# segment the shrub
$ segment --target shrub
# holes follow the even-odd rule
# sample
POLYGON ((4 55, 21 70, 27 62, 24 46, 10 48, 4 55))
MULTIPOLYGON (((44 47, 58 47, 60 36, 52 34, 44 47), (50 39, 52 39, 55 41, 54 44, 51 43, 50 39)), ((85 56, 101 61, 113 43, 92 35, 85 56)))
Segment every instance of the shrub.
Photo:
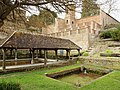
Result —
POLYGON ((111 31, 104 31, 100 33, 100 38, 104 39, 109 38, 111 38, 111 31))
POLYGON ((82 56, 89 56, 88 52, 84 52, 83 51, 82 56))
POLYGON ((119 31, 120 29, 120 24, 118 24, 115 26, 119 31))
POLYGON ((116 29, 118 30, 114 30, 111 32, 111 36, 112 40, 116 41, 120 41, 120 30, 116 29))
POLYGON ((110 29, 112 30, 105 31, 100 33, 100 38, 104 39, 108 38, 112 38, 112 40, 116 41, 120 41, 120 29, 110 29))
POLYGON ((21 90, 20 85, 20 84, 12 82, 6 82, 2 81, 1 83, 0 81, 0 90, 21 90))
POLYGON ((79 62, 81 61, 77 61, 77 64, 81 63, 79 62))
POLYGON ((108 29, 113 28, 119 25, 114 24, 110 24, 105 26, 104 25, 104 29, 108 29))
POLYGON ((110 50, 106 50, 105 53, 108 54, 112 54, 114 52, 110 50))

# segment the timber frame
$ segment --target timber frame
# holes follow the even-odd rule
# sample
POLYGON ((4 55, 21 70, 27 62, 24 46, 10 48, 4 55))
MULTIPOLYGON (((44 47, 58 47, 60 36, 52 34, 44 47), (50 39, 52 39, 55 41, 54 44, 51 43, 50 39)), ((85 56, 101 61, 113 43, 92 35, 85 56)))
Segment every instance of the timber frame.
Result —
POLYGON ((10 50, 10 53, 13 49, 15 53, 15 62, 17 65, 18 50, 21 49, 28 49, 31 55, 31 64, 34 64, 34 56, 35 56, 34 52, 36 51, 36 57, 38 60, 38 50, 40 53, 42 49, 44 52, 44 65, 48 64, 47 63, 47 51, 50 50, 54 50, 55 52, 56 61, 58 61, 58 50, 66 50, 66 55, 70 61, 70 51, 72 50, 76 50, 78 51, 78 55, 80 55, 80 49, 82 49, 71 41, 66 39, 56 38, 45 36, 40 35, 36 35, 24 33, 19 32, 15 32, 13 33, 5 39, 5 42, 1 43, 0 44, 1 44, 0 48, 2 52, 3 57, 2 55, 3 60, 2 69, 3 70, 7 69, 6 68, 6 50, 10 50))

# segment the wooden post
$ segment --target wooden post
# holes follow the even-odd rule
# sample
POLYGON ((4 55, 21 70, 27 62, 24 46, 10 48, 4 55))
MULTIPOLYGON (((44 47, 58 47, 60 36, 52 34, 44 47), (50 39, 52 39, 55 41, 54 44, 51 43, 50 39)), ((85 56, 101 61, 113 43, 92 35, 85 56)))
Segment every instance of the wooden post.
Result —
POLYGON ((71 60, 70 59, 70 50, 66 50, 66 55, 67 59, 71 60))
POLYGON ((5 49, 2 49, 3 57, 2 70, 5 70, 6 68, 6 64, 5 60, 6 58, 6 54, 5 49))
POLYGON ((46 49, 46 58, 48 55, 48 51, 46 49))
POLYGON ((31 50, 32 57, 31 64, 34 64, 34 49, 31 50))
POLYGON ((15 48, 15 65, 17 65, 17 48, 15 48))
POLYGON ((15 61, 17 61, 17 47, 15 50, 15 61))
POLYGON ((39 54, 41 58, 42 56, 42 51, 43 50, 39 49, 39 54))
POLYGON ((78 49, 78 56, 80 56, 80 49, 78 49))
POLYGON ((12 53, 13 49, 10 49, 10 56, 12 56, 12 53))
POLYGON ((70 50, 68 50, 68 58, 70 61, 70 50))
POLYGON ((48 64, 47 63, 47 50, 44 50, 44 65, 48 64))
POLYGON ((66 50, 66 57, 68 60, 68 50, 66 50))
POLYGON ((58 60, 58 54, 56 49, 55 51, 55 55, 57 62, 58 60))
POLYGON ((38 59, 38 49, 36 52, 36 59, 38 59))
POLYGON ((32 56, 31 49, 29 49, 30 53, 30 58, 32 56))

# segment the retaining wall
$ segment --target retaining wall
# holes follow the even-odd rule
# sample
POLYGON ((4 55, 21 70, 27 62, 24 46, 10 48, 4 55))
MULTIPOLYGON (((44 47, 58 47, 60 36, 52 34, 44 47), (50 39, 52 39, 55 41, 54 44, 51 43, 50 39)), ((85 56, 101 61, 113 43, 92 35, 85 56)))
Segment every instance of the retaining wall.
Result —
MULTIPOLYGON (((21 65, 31 64, 31 60, 16 60, 18 61, 12 60, 6 60, 6 64, 5 62, 6 66, 8 66, 21 65)), ((33 61, 36 63, 43 63, 41 61, 35 60, 33 61)), ((3 62, 1 59, 0 64, 1 67, 3 63, 3 62)))
POLYGON ((79 60, 80 60, 82 64, 86 64, 93 65, 100 66, 109 67, 107 68, 112 67, 120 67, 120 59, 116 59, 106 58, 98 58, 84 57, 80 57, 79 60))
POLYGON ((18 67, 10 69, 2 70, 0 70, 0 74, 4 74, 14 72, 20 72, 33 70, 42 68, 53 67, 58 67, 70 65, 75 64, 77 61, 77 59, 73 60, 70 60, 62 62, 54 63, 49 64, 45 65, 44 64, 35 66, 19 67, 21 68, 18 67))
MULTIPOLYGON (((46 76, 53 78, 58 78, 69 74, 78 73, 84 72, 85 71, 81 71, 81 67, 76 68, 72 69, 71 69, 58 72, 50 74, 46 74, 46 76)), ((87 70, 87 73, 90 73, 88 72, 97 74, 101 75, 104 75, 109 73, 111 71, 107 70, 95 69, 91 68, 93 69, 90 68, 86 68, 84 67, 82 68, 87 70)))

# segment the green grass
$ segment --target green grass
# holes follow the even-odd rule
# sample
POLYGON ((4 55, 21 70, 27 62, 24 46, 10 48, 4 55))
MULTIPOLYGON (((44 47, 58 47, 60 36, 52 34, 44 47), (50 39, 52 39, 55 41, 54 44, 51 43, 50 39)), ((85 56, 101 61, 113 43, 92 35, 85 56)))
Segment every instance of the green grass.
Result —
POLYGON ((7 81, 12 81, 20 83, 20 85, 22 89, 23 90, 59 90, 60 87, 61 89, 62 90, 69 90, 67 89, 71 90, 74 90, 74 87, 72 85, 62 82, 60 82, 56 80, 54 80, 50 78, 44 76, 32 74, 31 75, 29 74, 25 75, 18 76, 10 77, 2 79, 2 80, 7 81))
POLYGON ((120 84, 119 86, 120 80, 120 71, 115 71, 105 76, 103 76, 103 77, 98 79, 90 84, 87 85, 81 88, 80 90, 120 90, 120 84))
POLYGON ((74 74, 68 75, 57 79, 64 82, 70 83, 74 85, 79 86, 77 85, 83 86, 87 84, 92 81, 101 76, 101 75, 91 73, 85 74, 82 73, 78 74, 74 74))
POLYGON ((57 68, 52 69, 50 68, 37 70, 25 72, 21 72, 8 74, 4 75, 0 75, 0 82, 4 81, 11 82, 11 81, 14 82, 19 83, 22 89, 23 90, 76 90, 77 88, 70 84, 63 82, 61 82, 61 81, 49 78, 44 75, 46 73, 51 73, 61 71, 70 69, 74 68, 79 67, 79 64, 74 65, 68 66, 57 68))
MULTIPOLYGON (((44 75, 46 73, 52 73, 56 72, 70 69, 75 68, 80 66, 80 64, 76 64, 74 65, 68 66, 56 68, 47 68, 36 70, 24 72, 11 73, 11 74, 0 75, 0 82, 5 81, 10 82, 14 82, 19 83, 22 89, 23 90, 120 90, 120 84, 119 86, 120 80, 120 71, 115 71, 94 81, 91 83, 81 88, 78 88, 74 86, 73 85, 68 83, 62 82, 61 81, 49 78, 44 75)), ((98 66, 97 68, 99 68, 98 66)))

